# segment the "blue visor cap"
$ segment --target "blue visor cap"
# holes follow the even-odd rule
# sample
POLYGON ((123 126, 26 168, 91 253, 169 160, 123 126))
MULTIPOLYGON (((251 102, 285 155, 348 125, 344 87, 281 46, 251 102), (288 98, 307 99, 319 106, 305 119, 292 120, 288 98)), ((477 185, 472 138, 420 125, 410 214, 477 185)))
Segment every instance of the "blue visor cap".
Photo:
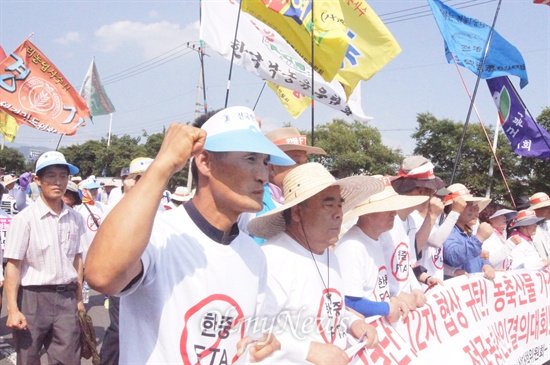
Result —
POLYGON ((95 182, 90 182, 82 186, 83 189, 91 190, 92 189, 98 189, 102 186, 101 185, 95 182))
POLYGON ((38 173, 38 171, 46 167, 54 165, 62 165, 67 166, 71 175, 76 175, 79 171, 78 167, 68 163, 67 162, 63 154, 59 152, 55 151, 50 151, 42 154, 37 161, 36 166, 35 173, 38 173))
POLYGON ((210 118, 202 127, 207 133, 204 149, 215 152, 250 152, 270 155, 269 163, 276 165, 287 166, 295 165, 294 161, 272 142, 260 132, 254 112, 250 109, 245 107, 231 107, 220 111, 210 118))

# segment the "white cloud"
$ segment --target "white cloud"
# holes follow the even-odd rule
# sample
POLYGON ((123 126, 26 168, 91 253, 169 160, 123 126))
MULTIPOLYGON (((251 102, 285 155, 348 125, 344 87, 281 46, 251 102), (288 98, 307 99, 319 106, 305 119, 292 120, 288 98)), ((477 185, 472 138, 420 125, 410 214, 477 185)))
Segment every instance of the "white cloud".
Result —
POLYGON ((63 45, 67 45, 73 43, 79 43, 81 42, 81 38, 79 33, 75 31, 71 31, 66 33, 63 37, 55 39, 54 42, 63 45))
POLYGON ((189 24, 184 28, 177 24, 164 21, 146 24, 147 23, 128 21, 121 21, 106 25, 104 25, 95 32, 96 40, 95 48, 100 51, 110 53, 112 52, 125 51, 129 49, 140 51, 145 59, 151 58, 173 49, 181 45, 186 42, 197 42, 199 39, 199 22, 197 21, 189 24))

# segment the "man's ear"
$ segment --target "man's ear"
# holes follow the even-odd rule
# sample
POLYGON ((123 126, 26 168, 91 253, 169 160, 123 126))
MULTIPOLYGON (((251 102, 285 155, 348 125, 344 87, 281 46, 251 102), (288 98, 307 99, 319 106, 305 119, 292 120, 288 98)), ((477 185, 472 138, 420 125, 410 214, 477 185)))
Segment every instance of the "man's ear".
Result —
POLYGON ((201 175, 209 176, 211 171, 212 155, 206 150, 204 150, 194 156, 196 166, 201 175))
POLYGON ((300 205, 299 204, 290 208, 291 210, 291 220, 295 222, 300 222, 302 218, 301 215, 302 213, 300 205))

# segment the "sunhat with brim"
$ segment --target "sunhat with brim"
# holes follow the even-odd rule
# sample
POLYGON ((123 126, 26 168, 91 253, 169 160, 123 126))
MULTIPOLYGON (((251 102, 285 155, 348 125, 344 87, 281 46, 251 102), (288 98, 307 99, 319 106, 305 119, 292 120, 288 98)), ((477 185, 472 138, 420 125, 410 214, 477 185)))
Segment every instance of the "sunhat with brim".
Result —
POLYGON ((507 209, 502 209, 498 210, 492 215, 488 218, 490 220, 496 218, 496 217, 504 215, 506 219, 506 221, 510 221, 515 218, 518 214, 518 212, 513 210, 507 209))
POLYGON ((125 167, 121 169, 120 173, 120 177, 125 177, 129 175, 129 167, 125 167))
POLYGON ((339 186, 341 196, 344 200, 342 207, 344 214, 350 210, 360 202, 368 198, 370 195, 378 193, 384 189, 384 184, 378 179, 368 176, 353 176, 338 180, 333 177, 327 169, 320 164, 312 162, 301 165, 291 170, 285 177, 283 181, 284 201, 283 205, 251 220, 247 227, 249 233, 255 236, 267 239, 285 230, 285 223, 282 212, 310 198, 328 188, 334 186, 339 186))
POLYGON ((104 187, 115 187, 117 186, 116 182, 112 179, 105 182, 104 187))
POLYGON ((80 183, 82 181, 82 177, 80 176, 75 176, 71 178, 71 181, 76 183, 80 183))
POLYGON ((129 175, 138 174, 140 174, 146 171, 153 161, 153 159, 151 158, 140 157, 131 161, 129 169, 129 175))
POLYGON ((180 202, 185 202, 191 199, 191 195, 186 187, 178 186, 175 191, 171 196, 171 200, 174 200, 180 202))
POLYGON ((480 212, 487 207, 487 205, 491 202, 491 198, 473 197, 470 192, 463 184, 455 183, 446 188, 452 192, 444 197, 444 206, 451 205, 454 199, 458 197, 462 197, 466 202, 472 202, 478 206, 480 212))
POLYGON ((75 199, 75 205, 79 205, 83 203, 82 202, 79 192, 78 185, 75 183, 71 181, 69 181, 65 193, 72 193, 75 199))
POLYGON ((426 202, 430 198, 427 196, 415 196, 399 195, 393 188, 390 181, 387 177, 380 177, 381 181, 385 184, 385 189, 381 192, 373 195, 364 201, 360 203, 344 216, 344 224, 359 217, 366 214, 396 211, 413 207, 426 202))
POLYGON ((84 181, 81 188, 89 190, 94 189, 98 189, 102 186, 96 182, 92 181, 84 181))
POLYGON ((432 190, 437 191, 445 187, 445 182, 440 178, 435 176, 433 171, 434 167, 432 163, 429 160, 422 156, 410 156, 404 159, 398 172, 398 177, 392 180, 392 186, 398 194, 404 194, 418 187, 428 188, 432 190))
POLYGON ((222 110, 215 114, 203 124, 201 128, 207 132, 207 135, 204 147, 205 150, 216 152, 248 152, 266 154, 270 156, 270 163, 276 165, 290 166, 296 163, 261 133, 256 117, 253 111, 247 107, 233 106, 222 110))
POLYGON ((38 159, 36 163, 35 173, 49 166, 56 165, 62 165, 67 166, 71 175, 76 175, 80 170, 75 166, 71 164, 67 163, 66 159, 62 153, 55 151, 50 151, 42 154, 38 159))
POLYGON ((10 175, 5 175, 2 180, 3 180, 2 182, 5 187, 13 183, 18 181, 18 178, 10 175))
POLYGON ((533 195, 529 198, 530 202, 530 206, 529 209, 533 210, 545 207, 550 206, 550 199, 549 197, 546 193, 540 192, 533 195))
POLYGON ((279 148, 283 151, 304 151, 308 154, 313 154, 326 155, 326 152, 322 148, 313 146, 307 146, 307 136, 301 135, 298 129, 293 127, 284 127, 286 128, 281 128, 268 132, 265 136, 271 141, 279 148))
POLYGON ((533 210, 529 209, 527 210, 523 210, 518 213, 518 214, 510 224, 510 227, 514 227, 514 228, 523 226, 527 226, 535 224, 542 222, 542 221, 546 219, 541 217, 540 218, 536 216, 536 214, 533 210))

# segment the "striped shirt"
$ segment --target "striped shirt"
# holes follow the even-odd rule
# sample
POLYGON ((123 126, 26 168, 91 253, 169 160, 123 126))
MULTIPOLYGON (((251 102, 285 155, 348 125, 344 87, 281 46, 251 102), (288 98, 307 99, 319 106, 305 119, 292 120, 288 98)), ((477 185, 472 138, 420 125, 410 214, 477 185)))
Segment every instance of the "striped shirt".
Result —
POLYGON ((82 216, 64 203, 62 211, 58 214, 51 210, 40 196, 35 203, 29 206, 13 218, 7 232, 4 258, 21 260, 21 286, 36 285, 55 285, 66 284, 77 281, 78 275, 74 265, 74 259, 77 254, 82 252, 83 247, 86 243, 86 231, 82 216))

